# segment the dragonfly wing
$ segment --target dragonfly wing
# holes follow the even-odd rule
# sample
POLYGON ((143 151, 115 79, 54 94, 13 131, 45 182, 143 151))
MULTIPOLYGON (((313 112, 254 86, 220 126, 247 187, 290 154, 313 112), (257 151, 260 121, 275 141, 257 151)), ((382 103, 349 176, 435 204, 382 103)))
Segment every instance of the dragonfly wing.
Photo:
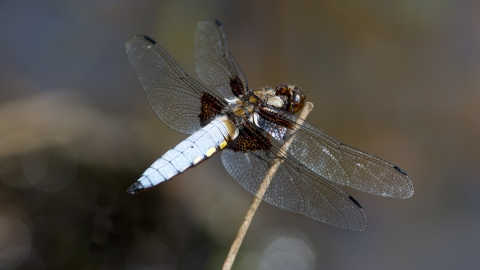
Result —
MULTIPOLYGON (((292 128, 296 129, 293 142, 289 149, 289 153, 304 166, 320 176, 332 182, 354 188, 358 190, 372 194, 396 198, 407 198, 412 196, 414 191, 413 184, 408 175, 402 169, 395 165, 372 155, 349 146, 339 141, 325 132, 317 128, 306 122, 299 126, 295 123, 298 119, 295 115, 277 110, 274 116, 288 122, 292 128)), ((287 132, 278 132, 286 128, 277 124, 277 122, 267 118, 263 118, 260 122, 264 129, 274 138, 282 142, 290 136, 282 136, 287 132)))
POLYGON ((186 74, 172 58, 157 43, 147 36, 137 35, 129 39, 126 44, 126 49, 129 59, 146 94, 148 101, 159 119, 169 127, 179 132, 190 134, 200 129, 201 125, 199 116, 202 112, 202 97, 209 93, 209 101, 219 103, 221 106, 213 106, 213 108, 219 108, 225 105, 213 92, 186 74), (214 101, 210 97, 214 97, 214 101))
POLYGON ((227 43, 226 37, 222 26, 218 20, 213 19, 202 21, 198 23, 194 39, 195 63, 197 74, 205 84, 213 88, 223 95, 225 98, 230 99, 237 97, 246 93, 247 89, 247 79, 240 67, 230 52, 227 43))
POLYGON ((297 132, 296 136, 289 150, 291 154, 299 160, 302 164, 321 176, 333 182, 344 185, 372 194, 396 198, 408 198, 412 196, 414 191, 413 184, 406 172, 397 166, 377 157, 349 146, 341 142, 324 132, 305 122, 297 132))
MULTIPOLYGON (((365 212, 357 201, 330 182, 313 173, 301 164, 292 162, 294 157, 287 157, 277 170, 262 200, 280 208, 297 213, 301 214, 313 219, 349 230, 360 231, 365 229, 367 224, 365 212)), ((250 192, 255 195, 270 167, 274 160, 269 152, 263 151, 253 151, 245 153, 238 152, 228 149, 223 151, 222 156, 222 163, 231 176, 243 187, 250 192)))

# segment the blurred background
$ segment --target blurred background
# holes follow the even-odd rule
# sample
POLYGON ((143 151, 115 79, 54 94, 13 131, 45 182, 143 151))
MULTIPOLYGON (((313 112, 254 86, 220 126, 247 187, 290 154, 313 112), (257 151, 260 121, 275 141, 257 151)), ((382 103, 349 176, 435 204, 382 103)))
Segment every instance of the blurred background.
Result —
POLYGON ((394 163, 408 172, 415 185, 415 196, 406 200, 379 197, 344 188, 367 210, 369 225, 365 232, 350 232, 265 204, 260 206, 234 264, 234 269, 471 269, 479 267, 480 213, 480 2, 465 0, 326 1, 134 1, 88 0, 83 1, 3 1, 0 5, 0 219, 0 269, 220 269, 225 257, 252 199, 224 170, 219 155, 153 190, 133 196, 124 192, 155 160, 186 137, 166 128, 153 113, 125 53, 124 43, 133 34, 148 34, 164 47, 186 72, 194 77, 193 36, 197 21, 207 18, 217 18, 223 23, 232 52, 248 77, 250 87, 275 86, 280 83, 295 83, 304 89, 315 107, 308 121, 346 143, 394 163))

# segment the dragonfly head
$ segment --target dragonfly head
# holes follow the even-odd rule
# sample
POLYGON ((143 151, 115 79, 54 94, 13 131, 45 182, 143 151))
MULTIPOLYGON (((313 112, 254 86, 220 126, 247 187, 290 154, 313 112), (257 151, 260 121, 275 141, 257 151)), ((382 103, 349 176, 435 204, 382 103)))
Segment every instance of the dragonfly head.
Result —
POLYGON ((286 97, 286 110, 292 113, 296 113, 298 112, 304 107, 305 103, 306 96, 305 95, 298 86, 295 85, 281 84, 275 88, 276 95, 278 96, 282 96, 286 97))

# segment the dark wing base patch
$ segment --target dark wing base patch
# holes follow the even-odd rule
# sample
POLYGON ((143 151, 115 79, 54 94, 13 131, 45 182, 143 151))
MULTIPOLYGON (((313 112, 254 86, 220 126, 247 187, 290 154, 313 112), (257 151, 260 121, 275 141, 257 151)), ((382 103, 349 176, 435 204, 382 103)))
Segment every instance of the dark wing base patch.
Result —
POLYGON ((242 126, 239 131, 239 134, 235 140, 231 142, 228 148, 236 152, 241 152, 245 153, 248 151, 252 151, 259 150, 268 151, 272 146, 271 142, 263 135, 261 131, 248 122, 242 126))
POLYGON ((221 112, 224 108, 224 106, 222 102, 221 102, 215 97, 208 93, 204 92, 201 97, 201 105, 199 117, 201 127, 205 126, 213 120, 217 115, 221 114, 221 112))

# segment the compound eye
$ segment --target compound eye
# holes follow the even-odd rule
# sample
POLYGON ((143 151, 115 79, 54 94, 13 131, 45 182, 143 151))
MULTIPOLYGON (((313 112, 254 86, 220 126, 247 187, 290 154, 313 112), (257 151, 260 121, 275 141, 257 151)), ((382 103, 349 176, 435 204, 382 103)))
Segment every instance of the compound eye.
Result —
POLYGON ((306 97, 298 87, 294 86, 291 90, 292 98, 291 96, 290 106, 290 110, 292 113, 296 113, 301 110, 304 106, 306 97))

